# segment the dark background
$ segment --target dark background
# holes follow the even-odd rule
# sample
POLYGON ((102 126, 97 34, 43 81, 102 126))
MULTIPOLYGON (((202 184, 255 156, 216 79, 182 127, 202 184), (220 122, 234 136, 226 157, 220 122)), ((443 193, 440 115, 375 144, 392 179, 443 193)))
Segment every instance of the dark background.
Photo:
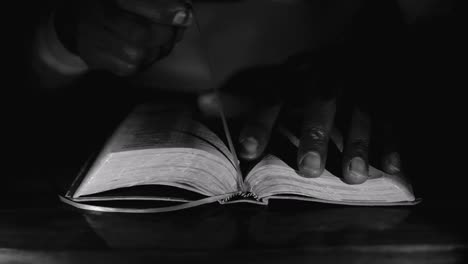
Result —
POLYGON ((109 130, 133 104, 148 96, 142 91, 129 93, 124 81, 105 74, 94 74, 62 93, 50 94, 40 88, 38 79, 31 69, 30 53, 34 31, 42 11, 48 8, 46 1, 3 4, 1 50, 2 51, 1 116, 2 131, 0 185, 0 261, 35 263, 42 261, 49 263, 132 263, 146 261, 161 261, 186 262, 187 257, 205 262, 223 259, 227 262, 243 263, 265 261, 272 262, 357 263, 464 263, 467 248, 466 187, 465 80, 465 30, 466 9, 459 4, 449 16, 438 17, 414 27, 405 26, 391 1, 368 1, 368 7, 353 24, 349 32, 353 32, 345 47, 352 55, 346 73, 355 77, 354 84, 365 88, 366 99, 379 98, 380 113, 391 115, 399 125, 402 143, 402 156, 407 174, 412 178, 416 195, 423 198, 423 203, 414 207, 373 208, 333 206, 323 204, 278 202, 266 207, 247 205, 221 206, 214 204, 167 214, 146 215, 97 214, 73 210, 57 201, 57 178, 73 177, 75 172, 93 150, 97 149, 109 130), (368 74, 363 79, 354 68, 354 61, 366 62, 368 74))
MULTIPOLYGON (((466 43, 463 28, 466 10, 459 4, 450 15, 434 18, 411 28, 403 24, 394 4, 390 1, 384 1, 379 4, 370 1, 350 27, 347 45, 343 48, 351 55, 348 74, 357 78, 356 85, 365 86, 367 99, 378 98, 381 109, 387 109, 399 126, 402 142, 402 156, 407 174, 412 178, 416 194, 431 203, 443 205, 449 203, 465 207, 465 140, 465 84, 463 67, 466 43), (367 64, 368 74, 363 78, 353 72, 353 62, 367 64)), ((28 201, 37 195, 28 195, 26 190, 38 189, 27 187, 28 184, 40 184, 41 188, 51 188, 49 168, 68 163, 80 164, 86 157, 108 133, 107 128, 112 127, 131 106, 148 95, 141 92, 129 93, 123 81, 106 74, 94 74, 64 93, 49 94, 40 89, 38 79, 31 70, 30 55, 33 34, 39 20, 39 14, 48 7, 47 2, 10 5, 5 8, 2 43, 3 57, 2 109, 4 140, 3 170, 1 174, 0 188, 10 204, 14 202, 19 192, 28 201)))

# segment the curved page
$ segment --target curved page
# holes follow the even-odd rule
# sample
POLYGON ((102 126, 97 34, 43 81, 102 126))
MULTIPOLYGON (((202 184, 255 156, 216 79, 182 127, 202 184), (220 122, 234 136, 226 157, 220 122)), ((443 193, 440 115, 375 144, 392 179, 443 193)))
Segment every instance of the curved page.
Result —
POLYGON ((150 105, 143 105, 137 109, 126 118, 109 140, 94 163, 85 174, 75 191, 70 195, 74 198, 115 189, 141 185, 165 185, 181 188, 209 196, 233 192, 237 190, 237 174, 233 162, 233 157, 221 139, 205 125, 193 119, 189 112, 178 109, 157 107, 150 105))
POLYGON ((246 180, 247 185, 250 191, 256 194, 260 198, 264 198, 276 195, 284 195, 286 194, 317 198, 322 200, 361 203, 390 203, 411 201, 415 201, 411 186, 403 177, 391 175, 385 173, 370 166, 370 179, 363 184, 355 185, 349 185, 345 183, 338 177, 326 171, 318 178, 305 178, 298 175, 294 169, 275 156, 269 155, 258 164, 249 174, 246 180))

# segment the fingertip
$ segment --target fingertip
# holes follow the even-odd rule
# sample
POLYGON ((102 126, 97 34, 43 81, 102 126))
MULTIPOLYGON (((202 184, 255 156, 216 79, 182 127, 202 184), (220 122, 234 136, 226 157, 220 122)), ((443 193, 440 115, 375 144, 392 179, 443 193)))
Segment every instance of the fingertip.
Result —
POLYGON ((382 166, 384 171, 389 174, 397 174, 401 172, 401 162, 399 153, 393 152, 384 157, 382 166))
POLYGON ((219 111, 220 103, 218 98, 215 93, 207 93, 209 94, 204 94, 199 96, 198 99, 198 104, 199 108, 203 113, 207 115, 212 116, 218 113, 219 113, 219 111))
POLYGON ((300 159, 299 164, 299 169, 300 173, 303 177, 310 178, 316 178, 320 176, 323 172, 324 168, 322 164, 322 159, 319 153, 314 151, 312 151, 307 153, 300 159))
POLYGON ((314 170, 316 169, 309 169, 301 168, 300 171, 300 175, 306 178, 316 178, 320 177, 323 172, 324 171, 320 169, 314 170))
POLYGON ((368 166, 365 160, 360 157, 353 157, 344 168, 343 177, 343 179, 346 183, 351 184, 361 184, 368 180, 368 166))
POLYGON ((367 181, 368 177, 362 174, 357 173, 353 172, 349 172, 345 174, 344 178, 343 178, 345 183, 352 185, 361 184, 367 181))
POLYGON ((260 149, 260 145, 258 140, 253 137, 250 136, 242 139, 239 141, 241 148, 239 154, 242 159, 247 160, 252 160, 256 159, 260 154, 261 156, 260 149))

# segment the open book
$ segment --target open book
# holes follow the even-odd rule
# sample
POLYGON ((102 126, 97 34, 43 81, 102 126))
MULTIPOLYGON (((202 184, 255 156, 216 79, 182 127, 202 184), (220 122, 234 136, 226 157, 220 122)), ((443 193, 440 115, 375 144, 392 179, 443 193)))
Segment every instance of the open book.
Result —
POLYGON ((224 135, 222 129, 213 129, 196 118, 191 111, 185 111, 177 106, 165 107, 148 104, 139 106, 124 119, 97 156, 82 170, 61 200, 76 207, 89 210, 123 212, 159 212, 176 210, 213 202, 225 203, 248 202, 267 205, 270 199, 287 199, 364 206, 409 205, 417 203, 410 184, 401 176, 389 175, 370 166, 370 179, 361 185, 349 185, 327 170, 318 178, 305 178, 297 174, 296 170, 277 155, 267 154, 246 173, 242 173, 235 155, 230 151, 229 144, 221 139, 224 135))

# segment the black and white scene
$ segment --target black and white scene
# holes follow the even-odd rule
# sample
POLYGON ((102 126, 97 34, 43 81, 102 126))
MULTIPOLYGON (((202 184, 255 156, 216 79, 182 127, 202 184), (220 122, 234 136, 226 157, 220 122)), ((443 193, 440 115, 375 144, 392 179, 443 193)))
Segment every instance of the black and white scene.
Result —
POLYGON ((466 95, 466 8, 462 0, 47 0, 6 3, 2 18, 3 82, 2 86, 3 154, 0 181, 0 263, 234 263, 468 263, 468 236, 465 115, 466 95))

